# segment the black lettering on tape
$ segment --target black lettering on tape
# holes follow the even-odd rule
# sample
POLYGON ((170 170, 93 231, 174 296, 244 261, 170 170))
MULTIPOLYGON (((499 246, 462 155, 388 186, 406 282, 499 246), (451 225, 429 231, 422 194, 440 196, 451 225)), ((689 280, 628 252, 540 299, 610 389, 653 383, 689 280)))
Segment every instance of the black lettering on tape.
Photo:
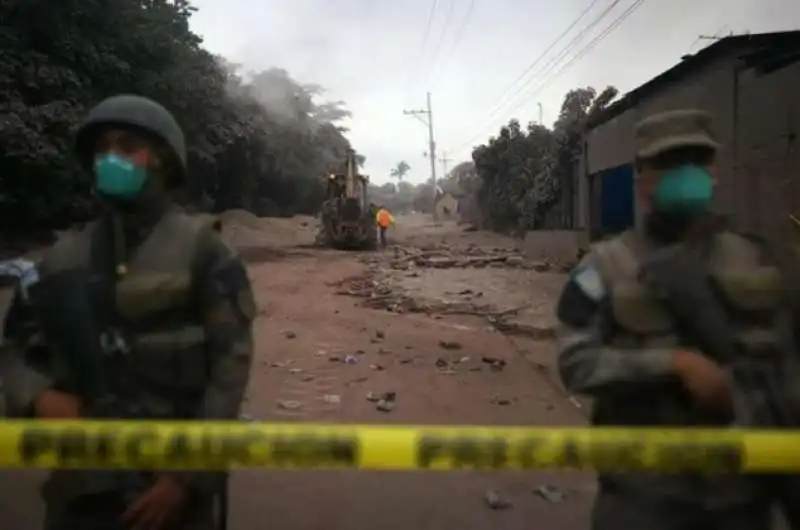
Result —
POLYGON ((714 473, 737 473, 743 471, 746 452, 744 445, 738 443, 712 442, 663 442, 658 445, 656 451, 656 464, 659 470, 667 472, 696 471, 702 471, 714 473))
POLYGON ((579 469, 585 466, 589 461, 586 454, 582 454, 581 448, 578 442, 572 439, 565 439, 565 440, 560 452, 555 459, 556 466, 562 468, 579 469))
POLYGON ((222 454, 225 455, 228 465, 235 463, 244 466, 250 466, 254 461, 253 455, 251 450, 253 446, 259 443, 264 444, 267 438, 259 431, 255 430, 251 430, 239 435, 228 435, 224 437, 223 442, 222 454))
POLYGON ((416 468, 428 469, 444 451, 445 442, 441 437, 433 436, 422 436, 417 443, 416 454, 416 468))
POLYGON ((708 464, 706 470, 717 473, 739 473, 743 472, 746 464, 746 447, 740 443, 720 443, 713 444, 706 449, 707 460, 708 464))
POLYGON ((222 468, 237 464, 243 466, 250 466, 255 462, 251 449, 257 443, 265 444, 266 438, 260 431, 253 429, 239 434, 206 432, 202 437, 200 447, 201 457, 205 465, 217 468, 222 468))
POLYGON ((515 449, 514 454, 516 460, 521 468, 527 469, 541 467, 540 459, 537 457, 537 453, 546 445, 546 440, 541 437, 537 437, 529 436, 513 444, 515 449))
POLYGON ((493 438, 487 439, 467 436, 454 438, 427 435, 420 438, 417 446, 416 455, 417 467, 424 469, 431 468, 437 462, 447 463, 452 469, 500 469, 508 466, 509 451, 507 442, 502 438, 493 438))
POLYGON ((38 459, 49 454, 55 457, 58 465, 63 467, 106 466, 114 459, 116 438, 113 433, 107 432, 89 433, 80 429, 67 429, 59 431, 48 429, 40 429, 34 428, 23 431, 18 448, 18 455, 25 464, 33 464, 38 459))
POLYGON ((151 429, 139 429, 126 437, 123 449, 127 464, 132 468, 141 469, 151 469, 159 467, 153 463, 157 458, 145 455, 145 449, 149 446, 151 448, 158 439, 157 431, 151 429))
POLYGON ((589 451, 589 456, 593 468, 605 471, 626 471, 639 470, 645 468, 645 447, 642 443, 636 442, 622 442, 601 441, 591 443, 589 451))
POLYGON ((22 433, 17 448, 17 454, 19 459, 23 464, 28 465, 34 464, 38 458, 45 454, 52 452, 55 447, 55 442, 52 431, 43 429, 33 428, 27 428, 22 433))
POLYGON ((279 435, 269 440, 271 448, 270 459, 277 467, 357 467, 360 455, 360 444, 357 438, 353 437, 319 436, 301 435, 279 435))
POLYGON ((189 434, 185 432, 174 432, 167 441, 165 452, 166 461, 171 461, 180 465, 191 465, 195 464, 194 459, 196 452, 192 451, 189 434))
POLYGON ((111 433, 101 432, 95 436, 91 435, 87 437, 92 453, 92 459, 100 464, 107 465, 114 459, 116 446, 116 436, 111 433))

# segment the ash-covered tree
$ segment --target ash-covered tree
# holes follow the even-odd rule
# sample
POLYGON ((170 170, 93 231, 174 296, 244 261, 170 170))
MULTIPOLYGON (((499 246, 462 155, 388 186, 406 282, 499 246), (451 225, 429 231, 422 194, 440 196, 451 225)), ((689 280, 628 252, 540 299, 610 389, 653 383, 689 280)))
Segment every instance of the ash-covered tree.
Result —
POLYGON ((557 211, 564 196, 573 193, 572 185, 582 147, 582 139, 588 118, 606 107, 618 94, 614 87, 607 87, 599 96, 593 87, 574 89, 566 94, 553 130, 532 122, 523 130, 518 120, 512 120, 485 144, 478 146, 472 151, 478 184, 475 188, 475 200, 481 214, 482 224, 487 228, 500 231, 540 229, 552 213, 558 213, 555 223, 561 222, 565 212, 557 211))
POLYGON ((284 71, 273 69, 253 75, 249 82, 242 79, 235 66, 209 53, 188 26, 193 9, 186 0, 120 0, 90 1, 66 0, 56 2, 0 0, 0 128, 0 230, 6 242, 11 236, 30 235, 33 227, 44 229, 60 228, 93 215, 95 208, 90 196, 91 178, 78 167, 71 154, 74 129, 89 108, 107 96, 122 93, 135 93, 158 100, 173 112, 186 133, 192 184, 187 199, 217 208, 243 207, 262 213, 286 214, 313 210, 322 199, 322 179, 327 165, 342 157, 349 146, 340 121, 349 115, 340 102, 321 102, 322 88, 296 82, 284 71), (272 100, 283 97, 278 106, 272 100))
POLYGON ((391 169, 390 173, 390 177, 395 180, 399 183, 403 182, 406 176, 411 169, 410 165, 404 160, 398 162, 395 167, 391 169))

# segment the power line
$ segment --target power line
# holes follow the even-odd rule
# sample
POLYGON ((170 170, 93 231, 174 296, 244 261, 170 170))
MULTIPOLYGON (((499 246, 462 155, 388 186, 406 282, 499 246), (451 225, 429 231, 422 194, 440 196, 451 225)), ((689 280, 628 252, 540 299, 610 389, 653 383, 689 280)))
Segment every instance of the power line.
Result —
MULTIPOLYGON (((503 101, 508 93, 521 81, 525 79, 528 75, 566 35, 568 35, 600 0, 592 0, 589 4, 556 39, 551 42, 544 51, 529 64, 526 68, 513 82, 506 86, 499 96, 495 98, 501 102, 493 108, 488 115, 488 119, 491 119, 503 105, 503 101)), ((472 122, 473 123, 465 128, 469 130, 477 123, 485 121, 483 118, 472 122)), ((615 0, 614 5, 616 5, 620 0, 615 0)), ((528 84, 524 82, 523 87, 528 84)))
POLYGON ((530 92, 522 101, 511 110, 516 110, 521 104, 537 95, 548 85, 556 79, 562 74, 571 66, 579 61, 589 53, 601 42, 606 38, 629 17, 644 4, 645 0, 635 0, 633 4, 630 6, 613 21, 599 34, 593 39, 577 54, 571 59, 560 67, 551 77, 547 78, 530 92))
POLYGON ((438 4, 438 0, 433 0, 431 6, 426 27, 423 38, 422 44, 419 51, 417 59, 411 66, 405 88, 406 94, 409 90, 414 77, 414 73, 422 58, 429 39, 434 17, 438 4))
POLYGON ((453 15, 456 2, 456 0, 450 0, 445 17, 444 23, 435 47, 430 64, 430 70, 433 75, 436 71, 435 68, 442 45, 453 15))
MULTIPOLYGON (((500 110, 513 110, 519 107, 520 103, 514 106, 514 102, 521 93, 527 88, 531 81, 537 78, 541 80, 532 90, 541 89, 551 81, 546 78, 584 39, 589 31, 599 24, 622 0, 615 0, 582 30, 556 55, 537 71, 536 75, 516 91, 512 97, 500 104, 490 116, 491 120, 500 110)), ((458 145, 459 150, 484 135, 489 124, 489 119, 481 129, 467 141, 458 145)), ((584 48, 577 53, 581 57, 589 52, 586 48, 598 42, 596 38, 584 48)), ((630 6, 628 10, 621 15, 622 19, 629 17, 630 6)), ((640 5, 644 0, 636 0, 632 7, 640 5)), ((577 60, 573 57, 567 64, 572 64, 577 60)), ((521 102, 527 101, 531 96, 526 95, 521 102)), ((614 24, 621 19, 619 17, 610 24, 614 24)), ((603 31, 608 31, 608 27, 603 31)))
POLYGON ((455 37, 447 51, 443 65, 447 65, 455 50, 462 38, 465 30, 472 15, 475 6, 476 0, 470 0, 466 13, 460 25, 455 34, 455 37))
POLYGON ((484 134, 492 118, 500 112, 504 110, 508 110, 508 106, 513 104, 517 97, 535 80, 544 78, 555 66, 572 52, 584 39, 590 31, 596 27, 622 0, 613 0, 603 11, 588 24, 563 47, 560 51, 537 70, 535 74, 522 85, 508 98, 498 104, 478 132, 467 141, 459 145, 459 149, 472 142, 484 134))

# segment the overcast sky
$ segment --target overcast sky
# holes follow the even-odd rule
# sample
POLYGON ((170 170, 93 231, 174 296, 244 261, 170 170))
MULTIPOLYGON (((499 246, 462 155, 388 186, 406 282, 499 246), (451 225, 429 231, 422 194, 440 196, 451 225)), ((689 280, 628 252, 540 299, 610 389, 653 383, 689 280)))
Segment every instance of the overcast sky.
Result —
MULTIPOLYGON (((553 124, 564 94, 573 87, 614 85, 625 93, 678 62, 683 54, 697 51, 711 42, 698 36, 800 29, 800 0, 563 0, 559 2, 534 0, 192 0, 198 8, 191 27, 205 39, 206 48, 254 70, 280 66, 301 82, 315 82, 327 87, 329 99, 344 99, 353 113, 349 137, 355 148, 367 157, 366 171, 374 182, 387 182, 390 169, 403 159, 411 165, 410 181, 421 182, 430 176, 426 126, 402 111, 424 109, 426 91, 431 92, 438 155, 450 158, 449 167, 470 158, 471 146, 484 141, 513 116, 524 123, 538 119, 540 102, 545 124, 553 124), (523 79, 513 84, 549 47, 553 48, 523 79), (552 44, 589 7, 588 11, 562 40, 552 44), (613 4, 617 5, 597 22, 592 24, 613 4)), ((437 160, 437 174, 441 176, 442 162, 437 160)))

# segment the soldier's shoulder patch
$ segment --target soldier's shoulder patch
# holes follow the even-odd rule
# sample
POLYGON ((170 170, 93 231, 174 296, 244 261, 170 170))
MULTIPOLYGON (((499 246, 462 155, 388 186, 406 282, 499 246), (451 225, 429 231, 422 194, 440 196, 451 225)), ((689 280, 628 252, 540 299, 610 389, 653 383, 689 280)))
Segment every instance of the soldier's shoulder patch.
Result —
POLYGON ((589 263, 580 266, 573 271, 571 277, 572 282, 579 287, 582 292, 589 298, 595 302, 599 302, 605 298, 607 294, 607 288, 598 268, 589 263))

